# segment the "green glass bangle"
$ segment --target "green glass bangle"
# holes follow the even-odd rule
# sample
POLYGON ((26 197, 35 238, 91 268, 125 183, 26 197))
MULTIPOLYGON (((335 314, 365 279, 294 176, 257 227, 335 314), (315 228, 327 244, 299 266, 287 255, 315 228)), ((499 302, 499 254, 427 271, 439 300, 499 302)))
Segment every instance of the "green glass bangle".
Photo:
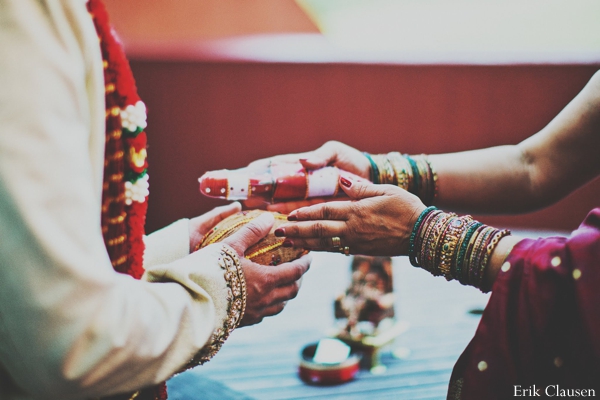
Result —
POLYGON ((427 215, 437 209, 435 206, 430 206, 423 210, 419 216, 413 227, 410 237, 409 242, 409 259, 411 264, 415 267, 420 267, 417 262, 415 248, 415 239, 418 232, 421 224, 427 215))
POLYGON ((413 159, 407 154, 406 153, 405 157, 408 161, 411 167, 413 174, 413 186, 412 190, 408 190, 412 193, 418 196, 419 192, 419 186, 420 188, 419 182, 421 178, 420 179, 419 171, 418 167, 414 159, 413 159))
POLYGON ((379 171, 377 166, 375 162, 369 153, 365 152, 363 152, 363 153, 370 163, 371 167, 371 175, 370 173, 371 181, 375 184, 379 184, 379 171))
POLYGON ((467 231, 460 249, 459 250, 456 261, 456 275, 455 279, 459 280, 461 284, 465 285, 468 284, 464 281, 462 269, 463 265, 469 242, 475 232, 479 227, 483 225, 481 222, 476 222, 469 227, 467 231))

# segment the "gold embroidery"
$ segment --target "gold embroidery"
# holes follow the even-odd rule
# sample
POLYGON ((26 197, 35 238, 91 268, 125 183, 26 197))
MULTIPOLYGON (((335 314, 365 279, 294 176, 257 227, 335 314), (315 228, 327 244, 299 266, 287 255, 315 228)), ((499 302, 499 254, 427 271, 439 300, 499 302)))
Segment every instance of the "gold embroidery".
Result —
MULTIPOLYGON (((118 160, 124 157, 124 153, 121 149, 121 151, 117 151, 115 154, 107 156, 106 159, 108 161, 118 160)), ((120 134, 120 131, 119 132, 120 134)))
POLYGON ((128 259, 127 255, 126 255, 121 256, 121 257, 114 261, 112 261, 112 265, 113 267, 117 267, 120 265, 124 264, 127 260, 128 259))
POLYGON ((127 235, 125 234, 122 235, 112 239, 109 239, 106 244, 108 245, 106 246, 113 246, 121 244, 127 239, 127 235))
POLYGON ((126 212, 122 212, 119 216, 111 218, 108 218, 106 222, 107 222, 108 225, 113 225, 118 224, 124 221, 126 217, 126 212))
POLYGON ((122 173, 118 173, 116 174, 110 175, 108 178, 108 180, 115 182, 120 182, 123 180, 124 174, 122 173))
POLYGON ((121 195, 116 197, 112 197, 108 196, 104 199, 103 198, 102 212, 106 213, 109 209, 110 205, 114 203, 120 204, 121 203, 125 200, 125 193, 121 195))
POLYGON ((112 140, 110 139, 118 140, 120 139, 122 135, 122 131, 121 129, 117 129, 107 134, 107 140, 112 140))
POLYGON ((463 383, 463 378, 461 378, 454 381, 451 381, 449 387, 447 398, 447 400, 461 400, 463 383))
POLYGON ((208 361, 218 352, 233 330, 240 324, 245 312, 247 292, 245 279, 239 258, 235 252, 227 246, 223 245, 219 262, 220 267, 224 270, 224 275, 229 292, 227 298, 229 302, 227 309, 227 317, 223 323, 222 327, 218 328, 213 332, 209 341, 181 371, 203 364, 208 361))

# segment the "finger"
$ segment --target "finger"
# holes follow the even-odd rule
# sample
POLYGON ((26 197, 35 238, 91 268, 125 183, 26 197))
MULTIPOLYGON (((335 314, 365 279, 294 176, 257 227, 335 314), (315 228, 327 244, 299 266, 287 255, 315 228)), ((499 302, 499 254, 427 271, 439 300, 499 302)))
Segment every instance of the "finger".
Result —
POLYGON ((299 208, 309 206, 314 204, 318 204, 322 203, 326 200, 322 198, 313 198, 305 200, 298 201, 294 201, 286 202, 271 204, 267 206, 267 210, 272 211, 276 211, 282 213, 287 214, 299 208))
POLYGON ((386 194, 388 185, 376 185, 365 180, 357 180, 353 175, 342 173, 340 175, 339 182, 340 186, 343 190, 351 199, 358 200, 371 197, 381 196, 386 194))
POLYGON ((285 307, 286 304, 284 302, 280 302, 280 303, 275 304, 265 309, 264 308, 263 315, 265 317, 274 316, 282 312, 285 307))
POLYGON ((272 290, 270 294, 271 298, 271 302, 266 308, 279 303, 283 303, 296 298, 299 292, 301 285, 300 280, 292 283, 285 286, 279 287, 272 290))
POLYGON ((302 237, 286 238, 284 245, 286 247, 302 248, 308 250, 315 251, 340 252, 346 244, 344 240, 340 238, 339 244, 333 241, 334 236, 330 237, 326 236, 319 238, 304 238, 302 237))
POLYGON ((324 167, 328 165, 333 165, 338 158, 338 153, 337 149, 339 142, 331 141, 326 143, 316 150, 308 154, 306 158, 301 158, 300 161, 305 168, 309 170, 316 169, 324 167))
POLYGON ((312 260, 312 256, 306 255, 296 260, 291 262, 281 264, 276 267, 270 269, 271 278, 275 287, 284 287, 294 283, 301 279, 303 275, 307 272, 310 267, 310 264, 312 260))
POLYGON ((266 209, 268 205, 268 203, 263 199, 259 197, 251 197, 249 198, 243 202, 245 208, 248 209, 266 209))
POLYGON ((224 219, 236 213, 241 211, 242 208, 240 202, 234 202, 228 205, 220 206, 215 208, 203 215, 204 221, 204 226, 206 231, 213 227, 224 219))
POLYGON ((256 243, 267 235, 270 231, 274 223, 274 218, 272 214, 268 213, 264 213, 240 228, 237 232, 222 241, 229 245, 237 251, 241 255, 245 254, 246 249, 256 243))
POLYGON ((309 153, 296 153, 292 154, 280 155, 257 160, 252 162, 247 166, 250 168, 256 168, 263 169, 269 166, 274 163, 297 163, 299 159, 307 157, 309 153))
POLYGON ((323 220, 339 220, 343 221, 346 220, 352 211, 352 202, 346 201, 331 201, 297 209, 291 212, 288 216, 289 221, 323 220))
MULTIPOLYGON (((318 220, 303 221, 290 224, 286 224, 279 226, 276 230, 275 235, 279 237, 284 237, 287 239, 303 238, 304 239, 319 239, 323 238, 328 240, 321 243, 323 244, 316 246, 320 248, 330 247, 332 237, 343 237, 346 230, 346 221, 326 220, 318 220)), ((301 247, 296 245, 295 247, 301 247)))

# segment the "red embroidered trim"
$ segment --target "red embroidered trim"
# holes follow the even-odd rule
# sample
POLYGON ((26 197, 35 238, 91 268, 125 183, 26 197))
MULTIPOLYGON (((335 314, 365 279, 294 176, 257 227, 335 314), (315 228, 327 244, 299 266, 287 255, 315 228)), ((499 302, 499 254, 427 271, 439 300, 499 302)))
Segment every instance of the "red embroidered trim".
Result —
MULTIPOLYGON (((126 204, 125 181, 134 183, 145 175, 147 164, 145 160, 146 136, 141 127, 134 132, 123 128, 121 113, 128 106, 132 106, 140 101, 134 79, 123 49, 111 27, 106 9, 100 0, 89 0, 87 7, 95 25, 100 42, 104 68, 106 112, 106 135, 104 176, 102 200, 102 231, 109 256, 116 271, 128 274, 137 279, 141 278, 143 271, 143 261, 144 245, 143 240, 147 201, 132 201, 130 205, 126 204)), ((164 383, 158 386, 131 394, 115 396, 110 399, 162 400, 167 399, 166 387, 164 383)))

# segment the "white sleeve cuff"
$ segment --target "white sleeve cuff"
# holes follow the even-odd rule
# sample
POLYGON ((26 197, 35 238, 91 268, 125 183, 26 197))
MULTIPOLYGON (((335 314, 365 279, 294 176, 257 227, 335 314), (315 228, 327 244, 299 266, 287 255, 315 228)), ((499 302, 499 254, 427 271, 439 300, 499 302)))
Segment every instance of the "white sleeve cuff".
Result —
POLYGON ((144 268, 147 269, 153 266, 163 264, 167 264, 188 255, 189 253, 189 219, 181 219, 171 224, 144 237, 145 248, 144 255, 144 268))
POLYGON ((220 243, 214 243, 170 265, 160 265, 147 269, 142 279, 151 282, 177 282, 189 291, 196 307, 208 307, 214 310, 213 330, 205 345, 189 362, 184 369, 206 362, 216 354, 229 335, 240 323, 244 313, 246 298, 246 284, 241 264, 236 252, 230 246, 220 243))

